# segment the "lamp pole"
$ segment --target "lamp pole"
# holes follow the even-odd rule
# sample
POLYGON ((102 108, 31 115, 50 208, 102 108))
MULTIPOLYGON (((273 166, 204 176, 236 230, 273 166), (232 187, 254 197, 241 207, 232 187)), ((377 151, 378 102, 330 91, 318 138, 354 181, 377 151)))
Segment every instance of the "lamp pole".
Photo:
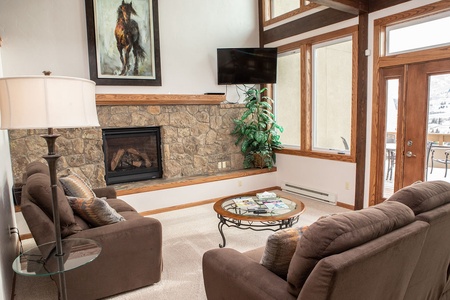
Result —
POLYGON ((56 140, 60 135, 53 132, 53 128, 48 128, 48 133, 45 135, 40 135, 45 139, 47 143, 48 150, 48 154, 42 157, 47 161, 49 168, 52 197, 53 218, 55 229, 56 258, 58 263, 58 274, 60 285, 59 291, 60 299, 65 300, 67 299, 66 282, 65 278, 64 265, 64 253, 62 248, 62 244, 60 222, 59 208, 58 203, 57 186, 57 182, 56 165, 57 161, 60 157, 60 155, 56 154, 55 148, 55 144, 56 140))

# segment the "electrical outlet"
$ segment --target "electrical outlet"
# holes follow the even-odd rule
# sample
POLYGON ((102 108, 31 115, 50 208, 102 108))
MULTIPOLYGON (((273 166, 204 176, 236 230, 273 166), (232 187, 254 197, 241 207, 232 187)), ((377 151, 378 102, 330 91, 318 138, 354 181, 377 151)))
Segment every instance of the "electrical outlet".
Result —
POLYGON ((242 185, 242 181, 240 180, 238 180, 238 186, 241 187, 242 185))
POLYGON ((218 169, 221 169, 222 167, 222 163, 220 162, 218 162, 218 169))
POLYGON ((350 190, 350 183, 349 182, 345 182, 345 188, 346 190, 350 190))
POLYGON ((222 168, 224 168, 225 169, 227 164, 226 161, 223 161, 222 164, 222 168))

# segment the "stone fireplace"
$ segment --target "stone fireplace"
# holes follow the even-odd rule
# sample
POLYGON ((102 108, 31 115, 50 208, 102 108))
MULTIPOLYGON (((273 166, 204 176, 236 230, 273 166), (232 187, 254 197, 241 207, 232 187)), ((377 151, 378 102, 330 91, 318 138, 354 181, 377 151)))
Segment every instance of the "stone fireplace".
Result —
POLYGON ((122 128, 106 128, 102 130, 103 142, 103 148, 105 164, 105 179, 107 185, 112 184, 139 181, 158 178, 162 178, 161 148, 160 127, 126 127, 122 128))
MULTIPOLYGON (((106 172, 103 149, 102 128, 160 127, 161 144, 162 172, 163 179, 173 179, 203 175, 209 175, 242 169, 243 157, 238 146, 234 145, 235 137, 230 134, 234 126, 233 120, 239 117, 245 108, 242 104, 225 104, 221 103, 211 104, 184 103, 191 99, 171 103, 165 98, 157 103, 140 100, 150 95, 112 95, 114 102, 98 102, 97 111, 101 128, 92 128, 57 130, 61 135, 57 140, 58 153, 62 155, 57 167, 60 175, 66 174, 68 169, 81 173, 89 180, 93 187, 101 187, 106 185, 105 176, 106 172), (225 162, 226 168, 219 168, 219 162, 225 162)), ((48 151, 45 142, 39 135, 46 134, 46 130, 11 130, 9 133, 14 182, 21 183, 25 167, 28 163, 36 160, 45 161, 42 157, 48 151)))

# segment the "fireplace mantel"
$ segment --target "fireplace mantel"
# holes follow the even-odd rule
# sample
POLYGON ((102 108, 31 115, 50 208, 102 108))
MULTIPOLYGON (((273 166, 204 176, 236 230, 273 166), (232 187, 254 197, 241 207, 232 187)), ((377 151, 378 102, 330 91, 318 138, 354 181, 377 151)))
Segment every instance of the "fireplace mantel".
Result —
POLYGON ((96 102, 98 106, 105 105, 217 105, 226 100, 225 95, 211 95, 177 94, 96 94, 96 102))

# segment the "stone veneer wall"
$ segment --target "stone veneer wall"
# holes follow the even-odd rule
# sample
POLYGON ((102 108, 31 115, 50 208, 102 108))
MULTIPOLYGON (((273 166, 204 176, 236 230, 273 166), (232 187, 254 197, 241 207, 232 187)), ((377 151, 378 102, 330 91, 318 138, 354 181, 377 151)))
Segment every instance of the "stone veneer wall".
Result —
MULTIPOLYGON (((227 104, 218 105, 132 105, 98 106, 97 110, 100 124, 102 128, 132 127, 139 126, 161 126, 161 135, 163 170, 163 177, 169 179, 189 176, 213 174, 225 171, 238 170, 242 169, 243 157, 238 146, 234 146, 235 138, 230 134, 234 125, 232 120, 239 117, 244 109, 243 105, 227 104), (226 169, 218 169, 218 162, 226 161, 226 169)), ((56 130, 62 135, 57 140, 58 153, 62 155, 58 163, 58 171, 60 175, 66 174, 70 168, 78 174, 82 173, 91 183, 95 187, 105 186, 104 176, 105 172, 102 145, 102 133, 100 128, 84 128, 82 129, 56 130)), ((10 141, 13 171, 15 182, 21 182, 23 172, 28 163, 36 160, 45 161, 41 156, 47 152, 46 143, 39 135, 47 132, 38 130, 12 130, 10 134, 10 141)))

